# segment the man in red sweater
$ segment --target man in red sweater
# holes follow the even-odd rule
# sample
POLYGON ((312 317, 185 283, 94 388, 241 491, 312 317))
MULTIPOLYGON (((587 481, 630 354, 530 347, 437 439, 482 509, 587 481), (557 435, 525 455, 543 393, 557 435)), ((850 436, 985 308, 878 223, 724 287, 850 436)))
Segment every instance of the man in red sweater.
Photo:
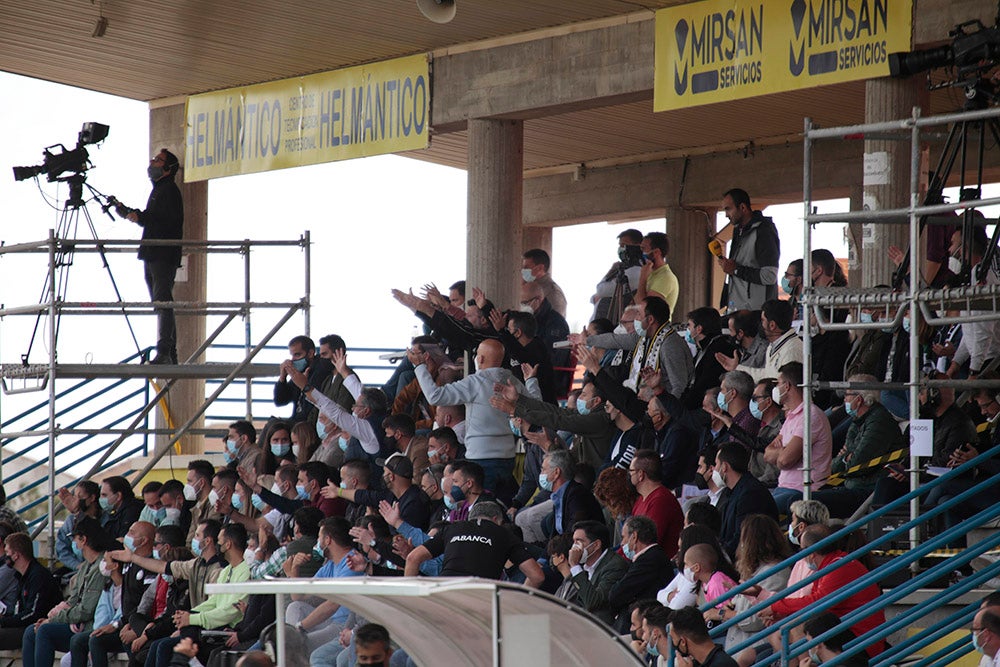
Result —
MULTIPOLYGON (((775 619, 786 617, 819 601, 823 598, 839 591, 868 573, 867 568, 856 559, 842 564, 838 569, 814 581, 810 594, 802 597, 781 599, 771 604, 770 611, 775 619)), ((880 596, 881 591, 876 584, 872 584, 826 610, 841 618, 867 605, 880 596)), ((816 571, 824 568, 848 555, 834 545, 828 545, 804 558, 810 569, 816 571)), ((831 535, 832 531, 828 526, 817 524, 807 527, 800 537, 802 548, 808 548, 831 535)), ((885 623, 884 613, 880 609, 850 626, 855 635, 859 636, 885 623)), ((874 658, 888 647, 881 639, 865 648, 870 658, 874 658)), ((803 637, 800 626, 793 631, 793 638, 803 637)), ((766 616, 766 610, 760 614, 766 616)))
POLYGON ((660 456, 652 449, 643 449, 636 452, 629 466, 628 473, 631 482, 639 494, 639 498, 634 503, 631 514, 635 516, 646 516, 656 524, 657 529, 658 543, 671 559, 678 552, 678 537, 684 525, 684 517, 680 504, 671 490, 661 484, 662 477, 660 456))

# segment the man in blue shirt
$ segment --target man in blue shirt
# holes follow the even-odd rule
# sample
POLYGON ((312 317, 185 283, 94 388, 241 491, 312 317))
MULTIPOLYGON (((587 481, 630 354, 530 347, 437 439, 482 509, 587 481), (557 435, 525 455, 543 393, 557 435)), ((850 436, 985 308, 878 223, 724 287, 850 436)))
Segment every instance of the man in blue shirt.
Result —
MULTIPOLYGON (((350 611, 336 602, 313 596, 293 595, 293 602, 289 604, 286 614, 287 621, 305 635, 308 649, 312 651, 329 644, 340 650, 339 637, 350 611)), ((353 539, 350 535, 350 523, 342 517, 330 517, 320 523, 319 535, 315 549, 327 560, 316 574, 316 578, 328 578, 362 576, 365 570, 356 571, 351 568, 348 556, 353 553, 353 539)), ((312 555, 303 553, 293 556, 292 569, 294 574, 300 566, 309 561, 312 555)))

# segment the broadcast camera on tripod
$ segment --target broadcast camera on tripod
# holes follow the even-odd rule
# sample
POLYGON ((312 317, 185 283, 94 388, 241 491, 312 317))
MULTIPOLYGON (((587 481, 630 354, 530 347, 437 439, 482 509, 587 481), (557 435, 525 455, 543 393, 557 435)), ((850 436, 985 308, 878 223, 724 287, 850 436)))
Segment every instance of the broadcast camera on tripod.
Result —
MULTIPOLYGON (((13 166, 14 181, 21 181, 45 175, 47 182, 67 183, 69 190, 69 196, 61 210, 56 235, 58 239, 70 241, 76 237, 81 212, 92 237, 97 242, 97 249, 118 301, 123 302, 121 295, 89 212, 86 207, 87 201, 84 197, 85 188, 101 206, 101 210, 113 220, 109 208, 120 205, 114 197, 102 194, 86 182, 87 171, 93 167, 86 146, 100 143, 109 135, 109 125, 88 121, 82 125, 75 148, 67 149, 62 143, 43 148, 43 162, 38 166, 13 166)), ((55 259, 58 273, 56 277, 57 298, 64 301, 68 280, 68 268, 72 265, 74 257, 74 244, 69 242, 62 245, 55 259)), ((37 317, 27 351, 21 355, 22 364, 26 366, 42 320, 41 312, 37 317)), ((123 307, 123 313, 137 350, 140 348, 130 321, 123 307)), ((47 273, 42 289, 40 303, 44 300, 50 286, 50 277, 47 273)))
MULTIPOLYGON (((969 111, 985 109, 998 102, 997 80, 991 73, 1000 63, 1000 2, 998 2, 998 13, 993 27, 987 27, 979 20, 966 21, 955 26, 949 33, 950 43, 936 48, 889 54, 890 76, 904 78, 942 68, 954 68, 954 76, 943 82, 927 84, 930 90, 952 87, 963 87, 965 99, 962 110, 969 111)), ((939 204, 945 201, 943 193, 956 162, 960 159, 959 172, 962 200, 981 199, 983 158, 986 147, 987 131, 995 147, 1000 147, 1000 125, 995 117, 981 120, 971 120, 953 124, 935 169, 932 173, 923 205, 939 204), (966 183, 967 155, 972 144, 976 152, 975 184, 966 183)), ((962 222, 962 268, 953 284, 979 283, 996 256, 1000 224, 996 229, 979 266, 979 275, 971 276, 972 231, 977 219, 982 220, 972 208, 964 210, 962 222)), ((894 288, 900 288, 909 273, 910 258, 908 252, 891 280, 894 288)), ((924 230, 926 224, 954 224, 954 218, 931 220, 931 215, 920 219, 920 232, 924 230)), ((945 286, 938 280, 933 280, 932 287, 945 286)))

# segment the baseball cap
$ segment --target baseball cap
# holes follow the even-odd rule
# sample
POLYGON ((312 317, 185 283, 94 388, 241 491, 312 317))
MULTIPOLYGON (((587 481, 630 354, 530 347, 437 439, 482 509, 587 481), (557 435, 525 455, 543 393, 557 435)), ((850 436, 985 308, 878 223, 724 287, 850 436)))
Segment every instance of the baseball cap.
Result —
POLYGON ((386 468, 393 473, 400 476, 412 479, 414 471, 412 463, 408 457, 401 453, 396 453, 385 459, 376 459, 376 464, 386 468))

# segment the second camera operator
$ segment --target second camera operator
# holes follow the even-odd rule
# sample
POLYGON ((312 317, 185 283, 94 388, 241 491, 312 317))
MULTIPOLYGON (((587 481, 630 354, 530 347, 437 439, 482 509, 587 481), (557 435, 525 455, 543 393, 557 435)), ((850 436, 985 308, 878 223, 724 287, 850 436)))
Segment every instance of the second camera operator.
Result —
MULTIPOLYGON (((163 147, 150 162, 147 172, 153 186, 145 210, 128 208, 119 202, 115 202, 115 210, 118 215, 143 227, 142 240, 152 240, 183 239, 183 204, 180 190, 174 180, 179 168, 179 158, 163 147)), ((181 260, 181 245, 139 247, 138 258, 144 262, 145 278, 151 300, 155 302, 173 301, 172 293, 176 272, 181 260)), ((155 364, 177 364, 175 315, 172 308, 157 309, 158 337, 155 356, 150 363, 155 364)))

